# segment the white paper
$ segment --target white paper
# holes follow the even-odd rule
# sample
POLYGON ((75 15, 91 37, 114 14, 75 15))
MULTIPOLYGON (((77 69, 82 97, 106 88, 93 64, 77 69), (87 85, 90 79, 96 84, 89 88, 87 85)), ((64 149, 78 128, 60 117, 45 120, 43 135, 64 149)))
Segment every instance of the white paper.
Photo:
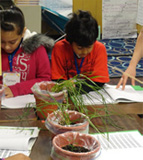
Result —
POLYGON ((110 85, 106 84, 104 87, 104 89, 97 91, 99 92, 93 91, 89 92, 89 94, 84 94, 82 95, 83 101, 85 105, 89 105, 104 104, 113 104, 122 102, 126 103, 139 102, 143 102, 143 92, 141 91, 137 91, 133 89, 131 85, 126 85, 125 91, 124 89, 123 91, 121 87, 117 89, 116 90, 116 85, 110 85))
POLYGON ((109 140, 107 137, 103 137, 103 135, 99 134, 92 135, 99 141, 101 145, 101 152, 98 158, 98 160, 118 160, 122 160, 126 159, 133 160, 138 160, 142 159, 143 145, 143 136, 137 131, 127 131, 123 132, 115 132, 109 133, 109 140))
POLYGON ((3 75, 3 84, 4 86, 8 86, 15 85, 15 84, 20 82, 20 73, 10 72, 4 72, 3 75))
MULTIPOLYGON (((28 103, 33 103, 34 104, 35 103, 35 99, 33 94, 29 94, 27 95, 19 96, 15 97, 2 99, 2 103, 1 101, 2 105, 1 108, 7 108, 14 109, 21 108, 25 108, 28 103)), ((31 106, 32 108, 32 105, 31 106)))
POLYGON ((106 39, 121 38, 133 38, 137 37, 136 21, 137 13, 137 0, 107 0, 102 0, 102 39, 106 39))
POLYGON ((142 158, 143 148, 132 148, 130 149, 126 149, 122 150, 124 149, 120 150, 122 149, 117 150, 113 149, 114 150, 102 150, 100 156, 99 155, 98 160, 127 160, 125 159, 130 160, 141 160, 142 158))
POLYGON ((98 92, 92 91, 87 94, 83 94, 82 97, 84 105, 91 105, 102 104, 106 103, 107 104, 115 103, 115 100, 114 100, 108 95, 109 94, 104 91, 106 90, 99 90, 98 92))
POLYGON ((143 102, 143 96, 142 92, 138 91, 137 91, 130 85, 126 85, 125 89, 123 90, 122 91, 122 86, 119 87, 121 88, 116 89, 116 85, 106 85, 105 89, 110 95, 113 99, 119 103, 120 102, 143 102))
POLYGON ((0 126, 0 158, 5 157, 7 157, 15 154, 16 153, 24 153, 29 156, 29 155, 38 135, 40 130, 39 131, 38 127, 16 127, 0 126))
POLYGON ((142 25, 143 25, 143 0, 138 0, 138 5, 137 18, 137 24, 142 25))

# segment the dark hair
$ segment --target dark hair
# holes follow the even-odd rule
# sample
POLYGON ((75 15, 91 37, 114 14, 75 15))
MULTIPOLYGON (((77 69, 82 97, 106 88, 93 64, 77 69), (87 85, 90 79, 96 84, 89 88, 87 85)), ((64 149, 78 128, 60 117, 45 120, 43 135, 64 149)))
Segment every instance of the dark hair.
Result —
POLYGON ((16 4, 11 0, 0 0, 0 8, 3 9, 7 9, 11 6, 16 4))
POLYGON ((85 47, 87 47, 93 44, 96 40, 98 36, 98 24, 96 20, 97 19, 94 19, 90 13, 91 12, 85 11, 83 11, 79 10, 78 12, 73 14, 73 16, 67 23, 65 27, 66 37, 67 41, 71 42, 70 43, 74 42, 78 44, 77 45, 85 47))
POLYGON ((23 13, 22 12, 19 8, 15 6, 11 6, 9 9, 3 10, 0 11, 1 17, 0 15, 1 19, 1 29, 5 31, 15 31, 13 30, 17 29, 17 34, 20 35, 21 35, 23 31, 25 26, 25 22, 23 13))

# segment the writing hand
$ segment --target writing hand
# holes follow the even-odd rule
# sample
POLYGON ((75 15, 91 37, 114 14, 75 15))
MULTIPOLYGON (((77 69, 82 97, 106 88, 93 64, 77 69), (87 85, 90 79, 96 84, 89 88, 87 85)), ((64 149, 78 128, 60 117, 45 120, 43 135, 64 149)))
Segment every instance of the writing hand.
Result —
POLYGON ((10 88, 8 87, 6 87, 5 90, 5 97, 8 98, 13 97, 14 96, 10 88))

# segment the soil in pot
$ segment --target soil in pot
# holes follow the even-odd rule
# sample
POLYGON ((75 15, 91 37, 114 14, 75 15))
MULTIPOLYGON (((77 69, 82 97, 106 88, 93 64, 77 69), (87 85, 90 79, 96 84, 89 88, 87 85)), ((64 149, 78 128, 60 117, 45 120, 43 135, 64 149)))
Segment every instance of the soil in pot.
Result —
POLYGON ((87 148, 79 146, 75 146, 72 144, 68 144, 70 145, 67 145, 61 148, 68 151, 81 153, 83 152, 87 152, 91 151, 87 149, 87 148))
POLYGON ((71 160, 92 160, 96 158, 100 155, 100 150, 101 146, 99 142, 96 138, 91 135, 82 133, 74 132, 68 132, 60 134, 56 136, 55 136, 52 142, 53 144, 51 154, 51 158, 54 160, 64 160, 62 159, 71 160), (73 147, 78 148, 78 150, 82 149, 82 152, 76 151, 77 152, 69 151, 69 147, 72 151, 73 149, 73 147), (63 147, 66 147, 66 149, 63 149, 63 147), (85 151, 83 150, 88 149, 85 151), (78 147, 75 147, 76 146, 78 147))

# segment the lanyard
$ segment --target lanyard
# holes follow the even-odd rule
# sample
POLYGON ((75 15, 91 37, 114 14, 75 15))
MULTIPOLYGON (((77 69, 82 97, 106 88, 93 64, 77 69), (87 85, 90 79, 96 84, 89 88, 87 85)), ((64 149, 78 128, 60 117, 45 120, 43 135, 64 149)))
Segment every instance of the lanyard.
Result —
POLYGON ((11 73, 12 71, 12 64, 13 58, 16 52, 13 53, 9 55, 8 56, 9 64, 11 73))
POLYGON ((22 43, 23 39, 23 37, 20 43, 16 49, 10 54, 8 54, 8 57, 10 69, 11 73, 13 71, 12 66, 13 58, 16 53, 17 52, 19 48, 21 43, 22 43))
POLYGON ((78 76, 80 74, 80 70, 82 66, 84 59, 83 57, 81 61, 79 68, 78 65, 76 55, 74 52, 74 57, 76 69, 78 76))

